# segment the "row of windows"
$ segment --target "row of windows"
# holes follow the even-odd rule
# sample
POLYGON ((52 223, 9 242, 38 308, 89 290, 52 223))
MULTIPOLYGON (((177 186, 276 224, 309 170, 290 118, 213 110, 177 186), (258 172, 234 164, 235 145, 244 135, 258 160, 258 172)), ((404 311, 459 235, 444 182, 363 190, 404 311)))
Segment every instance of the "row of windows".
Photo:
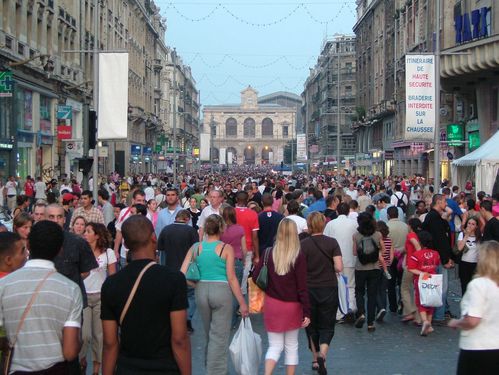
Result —
MULTIPOLYGON (((256 125, 255 120, 251 118, 247 118, 243 124, 243 133, 245 137, 255 137, 255 129, 256 125)), ((237 137, 237 120, 233 118, 228 118, 225 124, 225 132, 227 137, 237 137)), ((273 121, 269 118, 265 118, 262 122, 262 136, 273 136, 273 121)), ((286 132, 288 131, 286 126, 286 132)))

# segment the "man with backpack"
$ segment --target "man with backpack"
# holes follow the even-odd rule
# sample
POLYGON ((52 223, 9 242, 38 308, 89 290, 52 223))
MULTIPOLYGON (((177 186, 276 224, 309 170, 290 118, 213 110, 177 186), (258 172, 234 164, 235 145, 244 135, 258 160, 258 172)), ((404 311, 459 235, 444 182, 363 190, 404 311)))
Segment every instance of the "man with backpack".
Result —
POLYGON ((408 208, 409 204, 409 200, 407 196, 407 195, 402 192, 402 188, 400 184, 396 184, 395 187, 395 191, 391 197, 390 201, 391 205, 401 208, 403 212, 404 216, 399 216, 400 220, 404 218, 408 208))

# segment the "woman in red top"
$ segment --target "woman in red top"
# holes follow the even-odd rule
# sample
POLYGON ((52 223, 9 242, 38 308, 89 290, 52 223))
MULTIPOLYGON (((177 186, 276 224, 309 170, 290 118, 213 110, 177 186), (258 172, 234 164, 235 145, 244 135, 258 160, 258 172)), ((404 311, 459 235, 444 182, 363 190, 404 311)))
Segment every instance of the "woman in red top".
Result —
POLYGON ((266 354, 265 367, 265 375, 271 375, 284 348, 285 352, 285 365, 287 366, 286 375, 294 375, 298 362, 298 337, 299 329, 307 327, 310 323, 311 312, 307 284, 307 266, 305 256, 301 253, 296 224, 290 219, 285 218, 280 222, 277 233, 274 247, 265 251, 271 251, 266 257, 266 252, 260 255, 259 262, 255 268, 252 277, 255 282, 267 258, 268 280, 264 304, 264 325, 268 333, 269 347, 266 354))
POLYGON ((403 271, 402 279, 400 288, 401 300, 403 307, 403 315, 402 322, 408 322, 413 320, 420 321, 420 320, 414 300, 413 281, 413 277, 406 267, 406 263, 413 253, 421 249, 417 233, 422 230, 422 224, 420 220, 416 218, 412 218, 408 220, 409 232, 406 239, 405 247, 406 253, 402 261, 403 271))
POLYGON ((418 233, 419 242, 421 243, 422 249, 415 252, 407 259, 407 269, 414 275, 413 279, 415 295, 415 302, 419 312, 423 321, 421 332, 421 336, 425 336, 433 331, 432 324, 432 318, 435 308, 431 307, 421 306, 418 284, 419 275, 427 276, 437 274, 437 269, 440 264, 440 257, 438 252, 431 249, 432 245, 432 238, 430 232, 422 231, 418 233))

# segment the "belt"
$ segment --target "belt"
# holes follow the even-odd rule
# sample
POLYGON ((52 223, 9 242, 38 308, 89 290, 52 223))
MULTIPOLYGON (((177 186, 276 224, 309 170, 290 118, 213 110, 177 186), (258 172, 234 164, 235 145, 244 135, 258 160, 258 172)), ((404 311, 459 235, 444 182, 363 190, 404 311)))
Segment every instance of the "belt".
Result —
POLYGON ((11 198, 12 197, 16 197, 15 193, 14 195, 7 195, 7 197, 11 198))

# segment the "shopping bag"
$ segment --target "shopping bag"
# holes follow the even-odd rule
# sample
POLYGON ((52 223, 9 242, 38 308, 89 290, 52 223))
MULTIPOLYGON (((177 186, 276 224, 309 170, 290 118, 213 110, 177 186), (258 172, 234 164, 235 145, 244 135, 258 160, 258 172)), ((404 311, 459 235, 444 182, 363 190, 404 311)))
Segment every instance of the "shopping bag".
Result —
POLYGON ((442 297, 443 281, 443 276, 438 274, 433 275, 429 275, 429 277, 425 277, 423 274, 419 274, 418 285, 420 300, 421 305, 427 307, 439 307, 443 305, 442 297))
POLYGON ((262 313, 264 304, 265 292, 260 289, 255 283, 251 277, 248 278, 249 304, 249 313, 254 314, 262 313))
POLYGON ((340 312, 344 315, 348 314, 349 306, 349 300, 348 289, 347 284, 348 286, 348 280, 346 276, 341 274, 337 274, 338 286, 338 290, 339 308, 340 312))
POLYGON ((242 318, 239 327, 235 334, 229 347, 230 355, 234 365, 235 370, 238 375, 257 375, 258 373, 260 363, 262 354, 262 344, 260 336, 254 332, 253 332, 250 318, 242 318))

